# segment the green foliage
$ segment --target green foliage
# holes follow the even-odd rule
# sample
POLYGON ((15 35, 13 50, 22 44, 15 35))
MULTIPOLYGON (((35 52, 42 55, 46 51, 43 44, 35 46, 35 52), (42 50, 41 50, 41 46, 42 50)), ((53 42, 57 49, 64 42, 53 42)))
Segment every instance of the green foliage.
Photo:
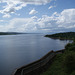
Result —
POLYGON ((75 71, 74 73, 75 69, 75 52, 71 51, 68 51, 63 54, 58 54, 55 59, 55 60, 47 71, 41 74, 42 75, 75 75, 75 71))
POLYGON ((75 46, 73 46, 68 49, 70 51, 75 51, 75 46))
POLYGON ((66 51, 67 50, 74 45, 71 44, 71 43, 68 43, 65 47, 66 51))
POLYGON ((72 43, 68 43, 65 47, 65 49, 71 51, 75 51, 75 42, 73 41, 72 43))
POLYGON ((60 39, 73 39, 71 40, 75 39, 75 32, 66 32, 64 33, 58 33, 50 35, 46 35, 45 37, 55 38, 60 39))
POLYGON ((74 70, 71 74, 71 75, 75 75, 75 71, 74 70))
POLYGON ((42 74, 40 75, 66 75, 66 73, 65 73, 63 68, 61 68, 62 66, 62 60, 63 62, 62 58, 62 54, 60 54, 56 56, 55 60, 48 70, 42 74))
POLYGON ((69 53, 65 54, 64 55, 63 60, 63 64, 64 68, 67 73, 72 73, 75 69, 75 53, 71 51, 69 53))
POLYGON ((58 54, 55 59, 55 60, 47 71, 40 75, 75 75, 75 32, 68 32, 66 33, 59 33, 51 35, 46 35, 46 37, 54 38, 58 39, 56 38, 61 39, 71 39, 74 41, 72 43, 68 43, 65 47, 66 50, 65 51, 63 54, 58 54))

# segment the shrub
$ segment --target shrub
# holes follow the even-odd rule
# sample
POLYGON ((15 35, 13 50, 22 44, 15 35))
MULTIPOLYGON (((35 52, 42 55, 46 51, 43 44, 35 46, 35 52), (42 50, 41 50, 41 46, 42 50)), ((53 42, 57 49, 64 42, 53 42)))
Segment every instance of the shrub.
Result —
POLYGON ((67 54, 64 56, 63 62, 64 68, 67 73, 72 73, 75 69, 75 53, 71 52, 67 54))
POLYGON ((75 37, 73 41, 75 44, 75 37))
POLYGON ((69 43, 65 46, 66 51, 67 50, 71 47, 73 46, 71 45, 73 44, 69 43))
POLYGON ((75 75, 75 71, 74 70, 71 74, 71 75, 75 75))
POLYGON ((73 46, 68 49, 70 51, 75 51, 75 46, 73 46))

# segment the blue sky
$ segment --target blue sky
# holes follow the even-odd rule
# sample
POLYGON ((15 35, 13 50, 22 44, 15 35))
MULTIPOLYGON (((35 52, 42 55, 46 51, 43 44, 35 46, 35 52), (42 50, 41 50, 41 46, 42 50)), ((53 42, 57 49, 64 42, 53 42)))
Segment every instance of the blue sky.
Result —
POLYGON ((75 31, 75 0, 0 0, 0 32, 20 32, 33 33, 31 32, 35 33, 33 32, 40 33, 53 33, 62 32, 71 31, 75 31))

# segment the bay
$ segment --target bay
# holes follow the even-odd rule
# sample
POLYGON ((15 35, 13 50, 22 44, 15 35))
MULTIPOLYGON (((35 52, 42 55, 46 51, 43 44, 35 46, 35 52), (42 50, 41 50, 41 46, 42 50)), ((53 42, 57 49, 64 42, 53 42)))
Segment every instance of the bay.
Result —
POLYGON ((53 39, 45 37, 44 38, 44 34, 21 34, 19 35, 4 35, 0 36, 0 75, 11 75, 14 71, 15 69, 27 64, 28 64, 39 59, 47 53, 52 50, 56 51, 57 50, 64 49, 64 46, 71 41, 67 40, 65 40, 53 39))

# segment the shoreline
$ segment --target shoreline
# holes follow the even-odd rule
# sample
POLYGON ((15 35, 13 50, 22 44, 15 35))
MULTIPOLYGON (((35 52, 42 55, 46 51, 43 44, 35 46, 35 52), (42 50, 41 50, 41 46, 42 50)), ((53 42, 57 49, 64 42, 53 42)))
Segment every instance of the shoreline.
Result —
MULTIPOLYGON (((48 69, 49 65, 51 65, 53 63, 53 61, 57 54, 61 54, 64 53, 64 52, 66 49, 62 49, 57 51, 53 51, 53 50, 49 52, 43 57, 36 61, 24 66, 17 69, 16 70, 13 75, 34 75, 35 74, 35 75, 38 75, 44 72, 48 69), (44 65, 42 65, 43 63, 44 65), (45 58, 44 58, 45 57, 45 58)), ((61 36, 59 36, 59 34, 54 34, 54 35, 47 35, 45 37, 51 38, 51 39, 59 39, 59 40, 72 40, 72 41, 74 40, 74 37, 72 37, 72 36, 75 36, 71 33, 71 35, 69 37, 67 37, 69 34, 68 32, 67 35, 65 34, 65 37, 63 37, 64 35, 61 36), (58 35, 58 36, 57 35, 58 35), (71 36, 72 35, 72 36, 71 36), (54 37, 53 36, 54 36, 54 37)), ((61 34, 61 33, 60 33, 61 34)))
POLYGON ((38 60, 26 65, 19 68, 14 71, 12 75, 21 75, 23 73, 26 75, 34 75, 35 72, 35 75, 38 75, 39 74, 45 71, 48 67, 48 66, 52 64, 53 60, 57 54, 59 54, 64 53, 65 49, 61 49, 63 50, 53 51, 53 50, 49 52, 41 58, 38 60), (43 70, 43 68, 44 68, 44 69, 43 70), (41 71, 41 72, 40 73, 40 71, 41 71), (36 73, 37 73, 38 74, 36 74, 36 73))
POLYGON ((69 38, 64 38, 52 37, 44 36, 52 39, 54 39, 65 40, 73 40, 75 39, 69 38))

